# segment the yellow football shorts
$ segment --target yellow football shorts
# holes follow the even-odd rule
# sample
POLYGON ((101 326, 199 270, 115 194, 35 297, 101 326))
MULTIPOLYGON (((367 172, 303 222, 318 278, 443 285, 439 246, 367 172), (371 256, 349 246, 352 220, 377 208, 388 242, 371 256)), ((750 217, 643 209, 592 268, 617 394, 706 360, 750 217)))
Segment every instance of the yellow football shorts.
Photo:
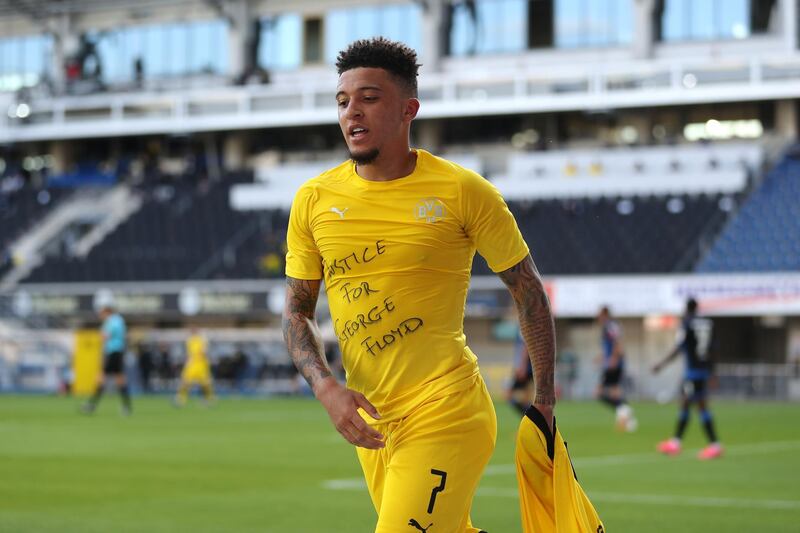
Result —
POLYGON ((555 435, 552 434, 542 414, 533 407, 529 407, 519 426, 517 437, 515 458, 520 497, 520 505, 523 533, 604 533, 604 528, 593 506, 578 483, 564 440, 553 422, 555 435))
POLYGON ((185 383, 197 383, 203 385, 207 385, 211 383, 211 375, 209 366, 202 364, 191 364, 184 367, 181 378, 185 383))
POLYGON ((478 374, 472 378, 475 382, 466 389, 423 404, 401 420, 372 426, 385 436, 385 448, 378 450, 356 448, 373 504, 378 514, 376 533, 412 533, 416 531, 435 533, 476 533, 480 530, 472 526, 469 516, 472 500, 480 478, 495 446, 497 427, 494 407, 482 378, 478 374))

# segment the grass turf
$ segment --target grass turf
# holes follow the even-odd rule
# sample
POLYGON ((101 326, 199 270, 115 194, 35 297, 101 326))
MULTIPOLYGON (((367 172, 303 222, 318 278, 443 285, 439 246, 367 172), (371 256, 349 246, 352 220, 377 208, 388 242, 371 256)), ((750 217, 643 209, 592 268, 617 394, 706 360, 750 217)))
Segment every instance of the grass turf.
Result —
MULTIPOLYGON (((94 416, 79 416, 77 399, 29 396, 0 396, 0 532, 62 533, 156 532, 373 532, 376 515, 360 482, 360 471, 352 447, 340 438, 317 403, 308 399, 224 399, 210 410, 192 402, 186 409, 175 410, 165 397, 134 398, 134 417, 120 417, 118 398, 108 394, 94 416), (335 491, 327 486, 325 480, 342 480, 335 491)), ((690 424, 683 454, 675 458, 660 457, 654 450, 655 443, 671 433, 676 413, 675 405, 638 404, 639 431, 623 435, 612 431, 613 413, 597 403, 562 403, 557 408, 558 423, 570 449, 578 476, 603 518, 607 532, 686 532, 744 531, 795 532, 800 530, 800 457, 800 408, 786 403, 715 403, 716 426, 728 453, 721 461, 699 462, 693 454, 705 441, 695 413, 690 424)), ((492 533, 520 532, 516 482, 512 465, 517 416, 509 407, 498 403, 498 445, 473 506, 473 522, 492 533)))

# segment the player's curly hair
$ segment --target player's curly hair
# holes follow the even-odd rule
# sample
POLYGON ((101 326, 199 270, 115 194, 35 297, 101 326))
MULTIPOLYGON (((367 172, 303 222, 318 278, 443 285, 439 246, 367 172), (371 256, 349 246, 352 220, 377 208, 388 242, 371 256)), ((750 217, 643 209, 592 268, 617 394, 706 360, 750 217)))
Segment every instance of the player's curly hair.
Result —
POLYGON ((392 74, 410 92, 413 97, 417 97, 417 80, 419 64, 417 62, 417 55, 415 51, 401 42, 392 41, 383 37, 377 37, 370 39, 363 39, 355 41, 339 53, 336 62, 337 71, 339 75, 349 70, 362 67, 371 68, 381 68, 392 74))

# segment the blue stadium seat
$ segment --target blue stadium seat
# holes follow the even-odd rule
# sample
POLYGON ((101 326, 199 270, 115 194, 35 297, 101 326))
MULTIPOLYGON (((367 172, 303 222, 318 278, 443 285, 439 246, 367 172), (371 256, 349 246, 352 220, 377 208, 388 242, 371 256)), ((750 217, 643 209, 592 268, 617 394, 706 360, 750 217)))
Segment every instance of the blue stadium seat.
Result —
POLYGON ((764 180, 743 205, 737 216, 730 221, 712 247, 699 263, 697 272, 739 271, 744 272, 789 271, 800 271, 800 160, 788 154, 766 175, 764 180))

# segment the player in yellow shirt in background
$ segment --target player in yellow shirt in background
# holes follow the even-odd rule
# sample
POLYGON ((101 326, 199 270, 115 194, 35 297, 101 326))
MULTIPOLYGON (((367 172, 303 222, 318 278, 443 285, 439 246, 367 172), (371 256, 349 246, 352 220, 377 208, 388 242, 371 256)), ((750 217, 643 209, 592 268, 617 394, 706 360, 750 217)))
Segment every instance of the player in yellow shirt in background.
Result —
POLYGON ((214 402, 214 394, 209 360, 207 352, 207 340, 196 329, 192 329, 190 335, 186 341, 186 359, 181 376, 181 382, 174 401, 175 405, 181 407, 186 405, 191 388, 195 385, 199 385, 202 390, 206 404, 214 402))
MULTIPOLYGON (((521 330, 537 376, 534 402, 522 422, 526 438, 520 447, 549 462, 550 473, 534 472, 530 490, 550 486, 530 507, 535 517, 525 529, 559 520, 559 531, 596 531, 602 526, 593 511, 583 530, 566 523, 568 501, 554 512, 553 483, 568 490, 581 489, 571 476, 563 476, 566 453, 553 419, 555 334, 548 297, 517 225, 498 190, 478 174, 409 145, 410 125, 418 113, 416 52, 402 44, 379 38, 353 43, 337 57, 339 122, 351 159, 305 183, 295 195, 288 224, 286 265, 287 295, 282 326, 290 355, 343 438, 354 444, 378 518, 376 533, 427 531, 433 533, 478 532, 469 519, 472 500, 482 473, 494 449, 497 429, 494 407, 462 329, 473 257, 477 250, 508 287, 516 303, 521 330), (347 384, 338 383, 327 364, 314 312, 323 279, 333 323, 341 349, 347 384)), ((521 470, 538 467, 528 459, 523 459, 521 470)))

